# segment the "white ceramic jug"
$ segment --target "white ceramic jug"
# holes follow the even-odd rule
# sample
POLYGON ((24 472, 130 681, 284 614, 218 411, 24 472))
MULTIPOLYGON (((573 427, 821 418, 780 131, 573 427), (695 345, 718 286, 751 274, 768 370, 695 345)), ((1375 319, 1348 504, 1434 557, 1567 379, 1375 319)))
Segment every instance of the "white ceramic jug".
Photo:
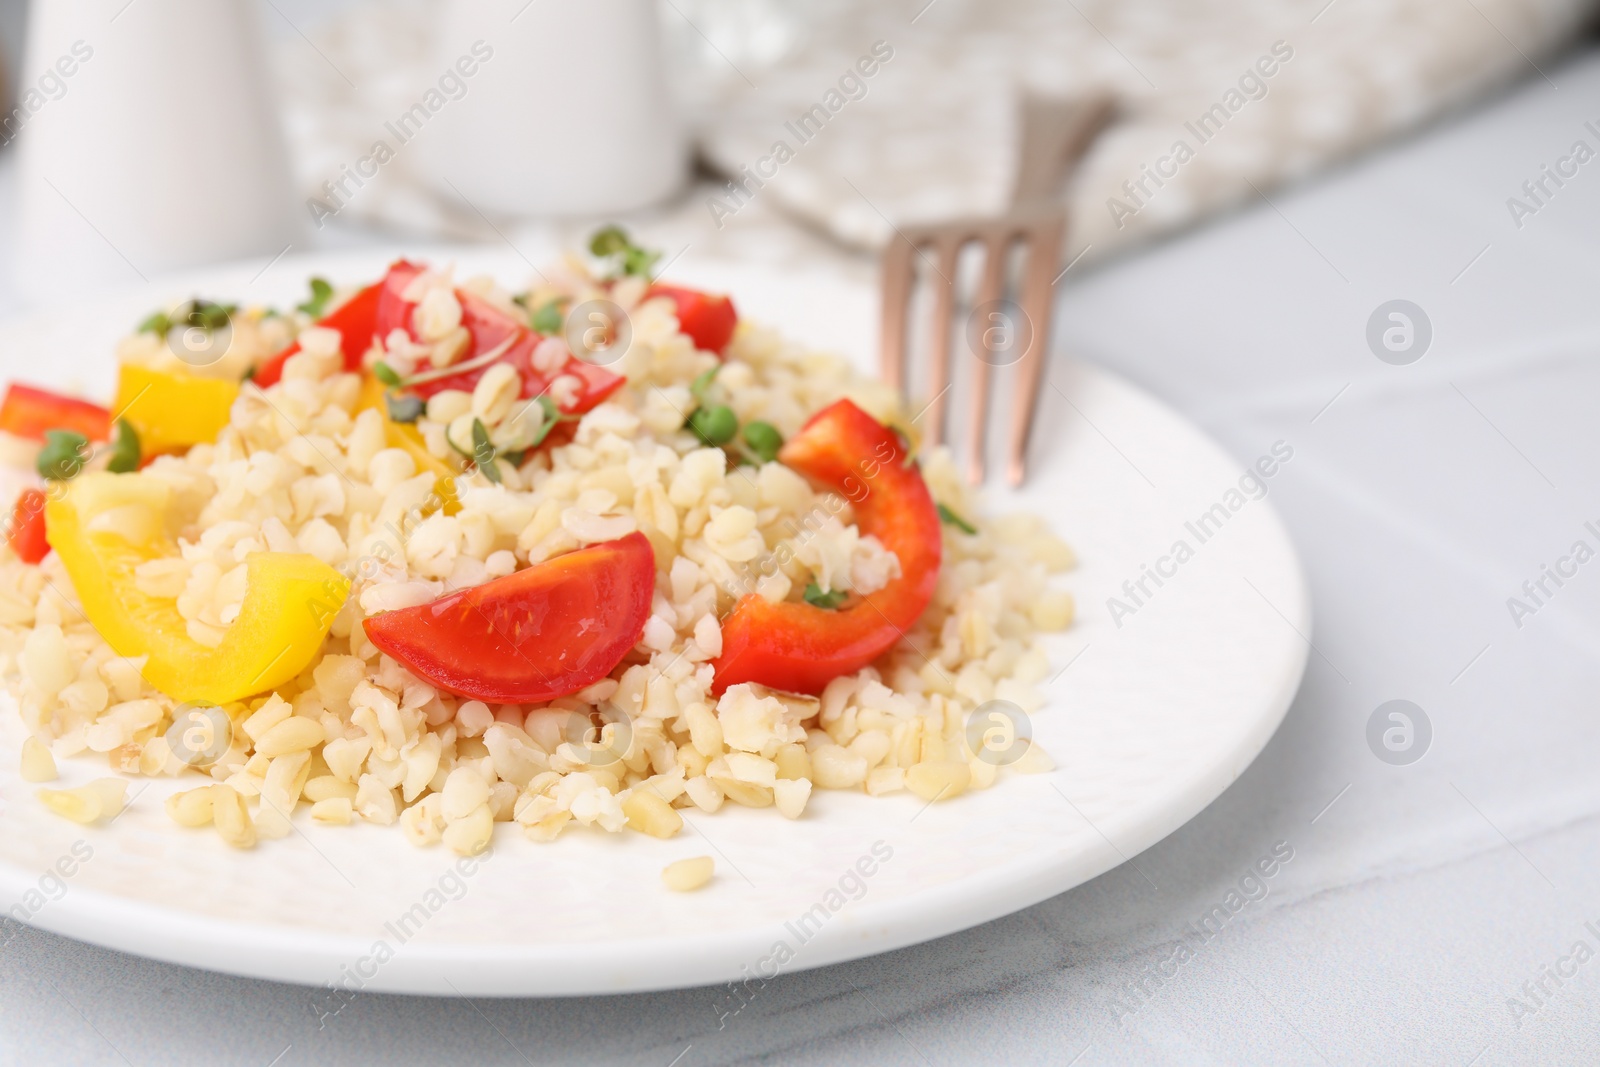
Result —
POLYGON ((664 199, 682 186, 688 167, 685 134, 665 78, 654 0, 447 0, 435 59, 441 78, 466 54, 481 57, 461 99, 452 100, 416 139, 423 178, 443 196, 464 199, 478 211, 519 216, 573 216, 620 212, 664 199))
POLYGON ((38 0, 31 7, 25 62, 20 72, 22 114, 12 116, 19 150, 20 246, 14 275, 23 290, 36 299, 51 300, 201 262, 277 253, 304 233, 264 59, 258 13, 248 0, 38 0))

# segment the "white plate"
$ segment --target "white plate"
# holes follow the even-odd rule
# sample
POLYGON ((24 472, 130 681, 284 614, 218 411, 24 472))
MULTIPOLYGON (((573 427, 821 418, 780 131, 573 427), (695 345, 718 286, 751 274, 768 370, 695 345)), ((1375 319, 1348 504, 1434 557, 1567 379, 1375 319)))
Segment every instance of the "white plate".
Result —
MULTIPOLYGON (((80 828, 45 812, 16 772, 22 729, 13 709, 0 710, 0 903, 38 927, 121 950, 213 970, 312 984, 344 981, 349 988, 432 994, 559 995, 685 987, 844 961, 938 937, 1027 907, 1119 865, 1182 825, 1224 790, 1264 746, 1290 703, 1305 664, 1311 612, 1301 566, 1268 500, 1248 501, 1204 544, 1185 526, 1236 487, 1243 467, 1164 405, 1107 373, 1057 363, 1050 374, 1071 407, 1050 389, 1036 436, 1035 473, 1024 493, 992 491, 991 508, 1033 507, 1078 549, 1083 564, 1064 581, 1079 599, 1080 621, 1052 647, 1060 674, 1031 725, 1060 767, 1048 776, 1005 775, 994 788, 928 807, 909 793, 880 798, 822 791, 799 822, 731 805, 668 841, 578 831, 541 846, 501 826, 492 856, 463 877, 444 849, 415 850, 394 827, 316 828, 302 814, 297 834, 244 853, 169 823, 161 804, 172 783, 152 784, 110 828, 80 828), (1182 538, 1195 555, 1118 627, 1106 601, 1182 538), (658 873, 672 859, 707 853, 717 857, 717 879, 694 895, 665 892, 658 873), (71 877, 47 874, 75 846, 90 859, 64 863, 71 877)), ((0 327, 0 377, 64 383, 76 376, 100 395, 111 391, 111 342, 159 303, 192 295, 292 303, 313 271, 347 282, 377 276, 385 257, 365 254, 284 261, 231 268, 0 327)), ((833 281, 683 263, 674 275, 730 286, 744 315, 781 325, 796 337, 859 355, 872 347, 874 294, 833 281)), ((457 249, 460 266, 520 282, 530 269, 515 256, 457 249)), ((108 773, 98 758, 63 762, 67 785, 108 773)))

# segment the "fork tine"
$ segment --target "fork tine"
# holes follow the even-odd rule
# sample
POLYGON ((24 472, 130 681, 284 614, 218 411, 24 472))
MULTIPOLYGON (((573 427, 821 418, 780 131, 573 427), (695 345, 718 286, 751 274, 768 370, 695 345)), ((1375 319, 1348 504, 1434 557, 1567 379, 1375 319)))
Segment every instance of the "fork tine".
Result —
MULTIPOLYGON (((973 368, 972 390, 973 398, 969 428, 968 481, 974 485, 982 484, 985 476, 985 445, 987 422, 986 418, 991 368, 987 343, 975 348, 971 343, 971 328, 969 324, 968 348, 976 359, 973 368)), ((986 260, 975 307, 980 310, 1003 296, 1007 252, 1011 237, 1010 229, 992 229, 982 235, 986 260)), ((988 332, 979 323, 977 329, 979 338, 985 338, 988 332)))
POLYGON ((940 278, 928 280, 934 288, 934 304, 928 349, 932 360, 929 382, 929 400, 923 413, 926 417, 922 439, 928 447, 938 445, 942 440, 945 422, 946 397, 950 387, 951 371, 950 331, 956 297, 955 280, 957 258, 967 239, 965 235, 946 233, 937 242, 938 261, 934 266, 940 278))
POLYGON ((880 348, 880 369, 883 379, 895 390, 903 392, 905 388, 904 368, 907 312, 913 283, 912 260, 916 248, 906 238, 897 235, 886 248, 882 258, 880 348))
POLYGON ((1060 260, 1065 233, 1065 215, 1037 223, 1031 230, 1022 292, 1021 309, 1032 327, 1028 348, 1022 355, 1015 383, 1015 395, 1007 473, 1008 484, 1019 486, 1024 479, 1027 444, 1038 398, 1039 386, 1044 364, 1049 356, 1050 329, 1053 313, 1054 273, 1060 260))

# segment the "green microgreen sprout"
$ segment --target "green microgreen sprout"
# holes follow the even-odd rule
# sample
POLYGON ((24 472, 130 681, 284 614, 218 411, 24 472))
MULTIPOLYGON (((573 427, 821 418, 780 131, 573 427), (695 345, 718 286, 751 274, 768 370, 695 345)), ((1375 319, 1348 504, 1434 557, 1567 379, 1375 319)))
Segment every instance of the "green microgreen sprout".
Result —
POLYGON ((389 420, 398 423, 414 423, 425 411, 425 402, 416 395, 387 393, 385 397, 389 420))
POLYGON ((334 287, 325 279, 313 276, 309 281, 311 294, 309 300, 297 305, 297 309, 314 320, 322 318, 334 294, 334 287))
POLYGON ((49 480, 66 481, 74 477, 81 471, 89 456, 89 439, 83 434, 71 430, 52 429, 45 432, 45 442, 36 459, 36 468, 41 477, 49 480))
POLYGON ((478 468, 492 484, 501 484, 502 478, 495 461, 497 453, 489 438, 488 431, 480 418, 474 418, 472 424, 472 438, 473 448, 472 457, 478 468))
POLYGON ((177 327, 200 328, 208 332, 213 332, 229 327, 232 315, 239 309, 236 304, 220 304, 207 300, 195 298, 180 305, 171 312, 155 311, 139 323, 136 332, 146 332, 164 336, 177 327))
POLYGON ((117 418, 115 425, 115 439, 112 444, 107 469, 114 473, 130 473, 138 470, 141 462, 141 445, 136 431, 126 418, 117 418))
POLYGON ((805 602, 813 606, 826 610, 837 610, 845 601, 849 595, 846 591, 836 590, 825 591, 815 582, 810 582, 806 588, 803 595, 805 602))
POLYGON ((976 527, 944 504, 940 503, 937 507, 938 513, 943 522, 956 527, 968 535, 975 535, 979 532, 976 527))
POLYGON ((595 257, 609 261, 608 268, 612 276, 634 276, 650 278, 652 268, 661 257, 661 252, 644 248, 635 244, 626 232, 620 226, 610 225, 599 230, 591 238, 588 249, 595 257))
POLYGON ((547 336, 553 336, 560 333, 563 323, 563 317, 559 300, 550 300, 535 311, 530 320, 532 328, 537 332, 547 336))

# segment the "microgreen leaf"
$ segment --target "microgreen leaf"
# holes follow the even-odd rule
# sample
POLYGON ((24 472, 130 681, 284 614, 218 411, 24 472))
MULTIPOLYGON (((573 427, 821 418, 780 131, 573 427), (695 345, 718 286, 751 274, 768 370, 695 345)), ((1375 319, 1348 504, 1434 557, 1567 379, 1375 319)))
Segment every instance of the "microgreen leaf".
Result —
POLYGON ((560 333, 563 321, 559 300, 551 300, 540 307, 531 318, 531 326, 536 331, 549 337, 560 333))
POLYGON ((535 398, 542 415, 542 421, 540 426, 533 436, 527 450, 531 450, 543 443, 555 426, 565 419, 558 406, 552 398, 546 394, 541 394, 535 398))
POLYGON ((380 360, 373 364, 372 370, 375 377, 380 381, 393 388, 399 388, 402 383, 402 377, 391 367, 385 362, 380 360))
POLYGON ((39 474, 46 479, 62 481, 69 480, 80 472, 89 455, 89 441, 85 435, 69 430, 52 429, 46 431, 46 440, 36 459, 36 468, 39 474))
POLYGON ((976 527, 941 502, 937 507, 938 513, 943 522, 956 527, 970 535, 975 535, 979 532, 976 527))
POLYGON ((607 257, 620 253, 630 246, 631 242, 625 232, 619 226, 609 225, 595 232, 591 238, 589 247, 590 253, 598 257, 607 257))
POLYGON ((196 299, 189 302, 184 320, 190 327, 198 327, 210 332, 227 328, 231 323, 231 317, 237 310, 237 305, 224 305, 201 299, 196 299))
POLYGON ((333 286, 323 278, 313 276, 310 280, 311 296, 307 301, 297 305, 297 310, 301 311, 314 320, 322 318, 334 293, 333 286))
POLYGON ((219 304, 212 301, 196 298, 183 303, 171 312, 163 311, 154 312, 141 321, 135 331, 164 336, 177 326, 197 327, 212 333, 230 326, 232 316, 239 309, 236 304, 219 304))
POLYGON ((425 410, 425 402, 419 397, 414 395, 385 393, 385 398, 389 420, 396 423, 415 423, 425 410))
POLYGON ((805 590, 803 596, 806 603, 825 610, 837 610, 848 597, 848 593, 840 590, 825 591, 815 582, 810 582, 805 590))
POLYGON ((114 473, 128 473, 139 470, 141 458, 141 445, 136 431, 125 418, 118 418, 115 425, 115 440, 112 447, 107 469, 114 473))
POLYGON ((723 364, 719 363, 696 376, 691 382, 690 391, 693 398, 699 403, 703 404, 716 377, 722 368, 723 364))
POLYGON ((611 260, 611 269, 623 275, 649 278, 651 270, 662 255, 659 251, 649 250, 635 244, 623 229, 615 225, 609 225, 599 230, 590 238, 589 251, 598 258, 611 260))
POLYGON ((498 484, 502 481, 496 462, 496 451, 489 439, 488 431, 480 418, 474 418, 472 426, 473 458, 479 469, 491 483, 498 484))
POLYGON ((649 250, 638 247, 630 247, 623 255, 623 274, 628 275, 649 278, 655 263, 659 261, 662 255, 661 251, 649 250))
POLYGON ((157 311, 146 317, 138 326, 135 332, 146 332, 164 336, 169 332, 173 324, 171 319, 165 311, 157 311))

